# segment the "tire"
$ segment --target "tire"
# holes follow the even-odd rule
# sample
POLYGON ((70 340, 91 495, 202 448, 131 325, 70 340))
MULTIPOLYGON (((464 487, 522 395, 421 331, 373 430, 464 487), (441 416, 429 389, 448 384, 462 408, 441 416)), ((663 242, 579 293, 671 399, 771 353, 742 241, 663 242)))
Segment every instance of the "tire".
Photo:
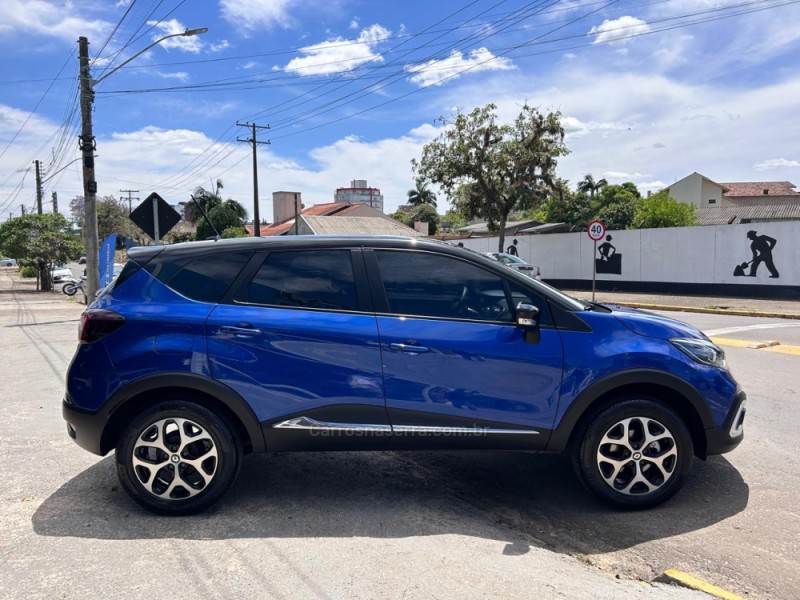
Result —
POLYGON ((119 480, 126 492, 138 503, 151 512, 168 515, 187 515, 205 510, 219 500, 233 482, 238 472, 242 455, 241 444, 225 421, 205 407, 186 401, 171 401, 158 404, 134 417, 123 433, 116 448, 116 461, 119 480))
POLYGON ((581 482, 593 494, 605 502, 618 508, 633 510, 651 508, 669 499, 681 488, 691 470, 694 452, 692 439, 686 424, 674 411, 653 398, 637 397, 622 400, 598 413, 578 433, 577 441, 572 451, 573 465, 581 482))
POLYGON ((77 293, 77 288, 75 284, 71 283, 67 283, 62 286, 61 292, 68 296, 73 296, 77 293))

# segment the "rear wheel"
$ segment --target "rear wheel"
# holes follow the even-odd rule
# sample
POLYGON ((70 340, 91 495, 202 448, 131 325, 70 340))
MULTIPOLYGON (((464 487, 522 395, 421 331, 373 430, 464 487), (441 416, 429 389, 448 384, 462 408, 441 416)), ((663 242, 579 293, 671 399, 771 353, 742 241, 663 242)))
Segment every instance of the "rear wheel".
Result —
POLYGON ((573 452, 573 464, 582 483, 594 494, 608 503, 620 508, 641 509, 652 507, 664 502, 680 489, 691 469, 693 458, 693 443, 688 428, 681 418, 671 409, 651 398, 640 398, 620 401, 597 414, 583 429, 573 452))
POLYGON ((214 504, 231 485, 238 471, 242 454, 240 444, 225 421, 206 408, 190 402, 164 402, 149 409, 134 418, 121 437, 116 450, 117 471, 121 484, 133 499, 148 510, 161 514, 182 515, 199 512, 214 504))
POLYGON ((68 296, 72 296, 76 294, 77 290, 76 284, 72 283, 67 283, 62 286, 62 293, 63 293, 68 296))

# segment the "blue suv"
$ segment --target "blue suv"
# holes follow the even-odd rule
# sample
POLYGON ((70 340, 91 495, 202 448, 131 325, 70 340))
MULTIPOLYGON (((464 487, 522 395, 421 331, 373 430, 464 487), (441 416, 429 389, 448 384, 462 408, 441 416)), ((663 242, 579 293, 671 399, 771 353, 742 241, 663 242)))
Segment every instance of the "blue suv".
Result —
POLYGON ((646 312, 579 301, 482 255, 435 241, 388 237, 294 236, 201 242, 131 249, 123 272, 82 315, 79 345, 69 368, 63 411, 69 435, 83 448, 102 456, 114 449, 120 482, 133 499, 151 511, 168 514, 196 513, 217 501, 234 481, 245 453, 272 451, 470 449, 568 452, 582 484, 599 498, 617 507, 640 509, 661 503, 682 487, 694 458, 730 451, 741 442, 746 398, 726 367, 723 352, 695 327, 646 312))

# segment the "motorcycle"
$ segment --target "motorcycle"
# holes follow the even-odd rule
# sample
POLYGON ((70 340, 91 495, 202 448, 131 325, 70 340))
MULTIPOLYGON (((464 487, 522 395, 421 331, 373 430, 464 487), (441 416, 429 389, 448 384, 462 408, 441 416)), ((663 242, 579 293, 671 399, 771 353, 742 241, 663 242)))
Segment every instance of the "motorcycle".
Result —
POLYGON ((65 295, 69 296, 73 296, 80 290, 85 292, 84 284, 86 279, 82 277, 79 279, 75 278, 71 278, 62 286, 61 290, 65 295))

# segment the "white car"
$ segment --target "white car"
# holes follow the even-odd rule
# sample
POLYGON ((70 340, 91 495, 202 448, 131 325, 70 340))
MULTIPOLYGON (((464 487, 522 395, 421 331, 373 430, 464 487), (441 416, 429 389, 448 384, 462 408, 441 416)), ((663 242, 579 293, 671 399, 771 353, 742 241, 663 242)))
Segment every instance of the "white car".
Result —
POLYGON ((65 279, 69 278, 73 278, 73 274, 71 270, 67 266, 62 264, 63 265, 55 265, 51 272, 51 276, 53 283, 58 283, 65 279))
POLYGON ((7 267, 16 266, 16 260, 12 258, 7 257, 4 257, 0 258, 0 266, 7 267))
POLYGON ((541 280, 541 271, 538 266, 529 264, 525 261, 517 256, 508 253, 494 252, 489 252, 485 254, 495 260, 509 267, 519 271, 537 280, 541 280))

